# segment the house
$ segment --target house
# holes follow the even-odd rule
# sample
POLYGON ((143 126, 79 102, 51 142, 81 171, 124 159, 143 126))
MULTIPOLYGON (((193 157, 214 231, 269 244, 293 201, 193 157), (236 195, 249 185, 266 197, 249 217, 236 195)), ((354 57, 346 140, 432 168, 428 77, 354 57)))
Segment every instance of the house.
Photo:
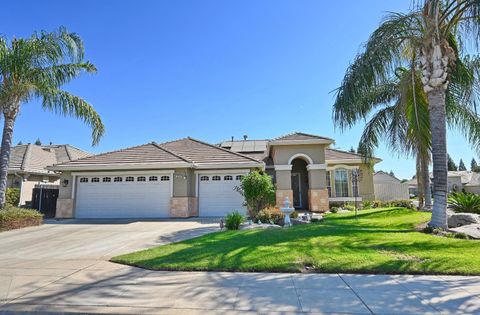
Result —
POLYGON ((59 185, 59 175, 51 170, 46 169, 49 166, 89 156, 91 154, 69 145, 43 145, 27 144, 12 147, 11 152, 7 180, 7 188, 20 188, 20 205, 25 205, 31 201, 33 188, 36 184, 47 183, 54 185, 59 185))
POLYGON ((375 195, 375 199, 383 201, 400 200, 409 200, 409 188, 408 183, 402 183, 399 179, 392 175, 383 171, 377 171, 373 176, 374 187, 375 195))
POLYGON ((327 211, 331 202, 353 201, 355 188, 351 180, 352 169, 361 169, 361 174, 358 189, 359 199, 374 199, 372 168, 359 155, 329 148, 333 141, 329 138, 301 133, 294 133, 271 140, 226 141, 216 146, 190 137, 160 144, 155 142, 58 164, 48 169, 61 173, 61 183, 57 205, 57 218, 174 218, 198 216, 222 216, 234 210, 245 211, 243 197, 235 189, 240 183, 241 177, 254 169, 262 169, 272 176, 277 188, 276 196, 277 204, 281 205, 286 197, 290 198, 296 208, 317 211, 327 211))
MULTIPOLYGON (((480 194, 480 174, 475 172, 469 171, 448 171, 447 185, 448 192, 458 191, 457 192, 464 190, 471 193, 480 194)), ((415 177, 407 182, 409 187, 410 194, 414 195, 418 195, 418 190, 417 181, 415 177)), ((433 190, 433 173, 430 173, 430 177, 432 188, 433 190)))

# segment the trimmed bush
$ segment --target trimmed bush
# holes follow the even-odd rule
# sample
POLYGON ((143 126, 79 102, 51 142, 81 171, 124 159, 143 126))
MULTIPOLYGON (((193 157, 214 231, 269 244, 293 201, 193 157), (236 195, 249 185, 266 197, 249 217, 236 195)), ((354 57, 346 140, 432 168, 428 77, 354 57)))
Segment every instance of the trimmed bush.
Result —
MULTIPOLYGON (((386 207, 401 207, 409 209, 414 209, 414 207, 412 201, 408 200, 394 200, 387 203, 385 203, 389 205, 386 207)), ((383 205, 384 207, 387 205, 383 205)))
POLYGON ((371 209, 373 206, 373 202, 368 200, 364 200, 366 201, 363 201, 362 206, 363 209, 371 209))
POLYGON ((337 213, 339 210, 339 208, 334 206, 335 207, 330 207, 330 212, 333 213, 337 213))
POLYGON ((259 212, 255 218, 257 222, 260 221, 263 223, 269 223, 273 224, 282 225, 285 216, 283 212, 278 208, 274 207, 269 207, 261 210, 259 212))
POLYGON ((290 215, 290 218, 294 219, 298 218, 299 215, 297 211, 293 211, 290 215))
POLYGON ((225 227, 229 230, 238 230, 241 224, 244 220, 244 216, 237 211, 230 212, 232 213, 227 214, 225 221, 225 227))
POLYGON ((3 231, 15 229, 32 226, 42 225, 43 215, 36 210, 30 209, 26 209, 10 206, 12 205, 6 205, 0 212, 0 231, 3 231))
POLYGON ((260 210, 264 208, 275 204, 275 187, 270 176, 262 171, 252 171, 241 179, 240 187, 236 187, 236 190, 244 196, 245 200, 245 206, 247 206, 250 218, 255 218, 260 210))
POLYGON ((453 193, 449 195, 448 200, 449 207, 455 212, 460 212, 480 214, 480 196, 472 193, 464 192, 459 193, 453 193))
POLYGON ((18 188, 7 188, 6 191, 5 195, 6 199, 6 204, 8 204, 17 207, 20 201, 20 189, 18 188))

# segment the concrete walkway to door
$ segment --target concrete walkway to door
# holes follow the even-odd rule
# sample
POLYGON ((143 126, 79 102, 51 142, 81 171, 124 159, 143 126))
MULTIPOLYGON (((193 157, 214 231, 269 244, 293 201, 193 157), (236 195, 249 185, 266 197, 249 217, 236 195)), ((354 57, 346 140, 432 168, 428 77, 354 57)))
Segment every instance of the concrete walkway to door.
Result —
POLYGON ((198 220, 139 222, 135 221, 97 222, 73 221, 68 224, 49 224, 39 227, 0 233, 0 312, 76 312, 83 313, 178 314, 299 313, 402 314, 435 314, 439 313, 480 314, 480 277, 383 275, 321 274, 292 274, 150 271, 108 262, 110 256, 191 237, 218 230, 217 224, 198 220))

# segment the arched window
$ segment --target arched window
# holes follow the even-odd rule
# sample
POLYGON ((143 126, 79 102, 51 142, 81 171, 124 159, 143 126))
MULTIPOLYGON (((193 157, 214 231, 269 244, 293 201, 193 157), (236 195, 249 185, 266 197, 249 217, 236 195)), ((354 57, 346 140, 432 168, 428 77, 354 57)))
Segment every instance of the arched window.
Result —
POLYGON ((111 182, 111 178, 109 177, 104 177, 102 180, 102 182, 111 182))
POLYGON ((209 181, 209 177, 207 176, 201 176, 200 179, 200 181, 209 181))
POLYGON ((348 173, 346 169, 338 169, 336 170, 335 171, 335 193, 336 197, 348 197, 348 173))
POLYGON ((221 179, 221 177, 219 176, 212 176, 212 181, 220 181, 221 179))
POLYGON ((158 177, 156 176, 150 176, 149 179, 149 181, 158 181, 158 177))
POLYGON ((99 182, 99 178, 97 177, 93 177, 91 180, 92 184, 93 182, 98 183, 99 182))
POLYGON ((137 182, 145 182, 146 181, 146 177, 142 176, 138 176, 140 177, 137 177, 137 182))
POLYGON ((230 175, 225 175, 224 178, 225 181, 229 181, 233 180, 233 177, 230 175))
POLYGON ((123 178, 121 177, 114 177, 114 182, 122 182, 123 178))
POLYGON ((245 175, 237 175, 236 178, 236 180, 242 180, 244 176, 245 175))
POLYGON ((126 177, 125 181, 128 182, 133 182, 134 181, 134 177, 130 176, 126 177))
POLYGON ((163 175, 165 176, 161 176, 160 180, 163 181, 169 181, 170 180, 170 176, 167 176, 163 175))
POLYGON ((80 178, 80 182, 83 183, 87 183, 88 182, 88 178, 87 178, 83 177, 85 178, 80 178))

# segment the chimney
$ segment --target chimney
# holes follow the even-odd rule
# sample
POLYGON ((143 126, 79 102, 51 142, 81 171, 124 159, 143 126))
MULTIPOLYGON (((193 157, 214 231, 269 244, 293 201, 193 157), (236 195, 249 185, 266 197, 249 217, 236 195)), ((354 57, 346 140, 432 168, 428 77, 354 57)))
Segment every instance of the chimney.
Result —
POLYGON ((244 140, 247 140, 248 136, 249 135, 245 135, 243 136, 244 140))

